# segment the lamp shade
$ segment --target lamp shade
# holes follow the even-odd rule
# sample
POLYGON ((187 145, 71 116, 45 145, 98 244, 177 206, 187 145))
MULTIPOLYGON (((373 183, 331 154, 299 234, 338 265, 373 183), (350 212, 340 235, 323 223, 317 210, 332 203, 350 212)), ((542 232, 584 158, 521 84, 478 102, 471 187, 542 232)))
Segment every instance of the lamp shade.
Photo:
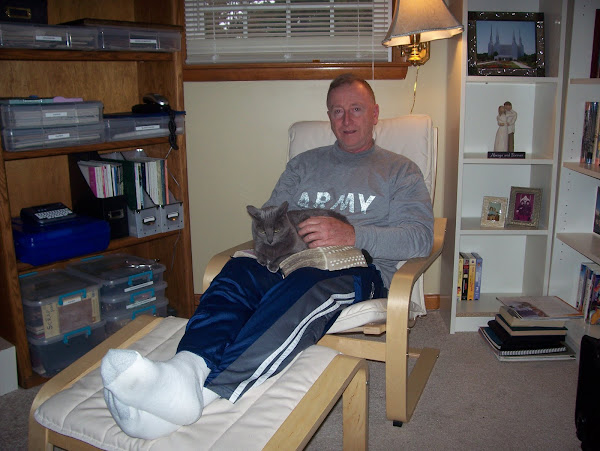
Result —
POLYGON ((411 35, 416 35, 420 34, 420 42, 425 42, 433 40, 449 38, 463 31, 463 26, 451 13, 443 0, 396 0, 395 10, 393 16, 392 23, 382 44, 388 47, 394 46, 407 45, 411 43, 411 35))

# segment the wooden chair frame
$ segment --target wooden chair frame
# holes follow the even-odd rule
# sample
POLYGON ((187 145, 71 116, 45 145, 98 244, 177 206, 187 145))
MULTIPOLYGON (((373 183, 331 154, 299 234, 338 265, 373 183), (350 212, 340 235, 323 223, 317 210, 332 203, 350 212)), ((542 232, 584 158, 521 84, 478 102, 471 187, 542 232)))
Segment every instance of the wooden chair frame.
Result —
MULTIPOLYGON (((330 347, 348 355, 386 363, 386 414, 388 419, 399 425, 410 420, 439 355, 439 350, 431 348, 409 348, 409 309, 412 290, 415 283, 418 279, 440 255, 443 247, 447 222, 447 218, 435 218, 434 227, 434 241, 431 253, 428 257, 410 259, 394 274, 388 295, 386 322, 381 324, 370 324, 338 334, 326 334, 318 344, 330 347), (347 332, 362 332, 366 335, 378 335, 386 332, 386 342, 348 337, 347 332), (408 357, 418 359, 409 374, 408 357)), ((212 256, 205 271, 203 281, 203 292, 207 289, 213 279, 237 250, 249 249, 253 247, 253 242, 249 241, 212 256)))
MULTIPOLYGON (((264 449, 273 451, 283 449, 303 449, 340 398, 343 404, 343 450, 368 450, 368 366, 365 360, 338 354, 331 362, 272 437, 264 449)), ((32 405, 29 418, 29 451, 50 450, 55 446, 68 450, 94 450, 98 449, 90 444, 43 427, 34 419, 34 412, 45 401, 57 393, 67 388, 99 366, 104 355, 110 348, 126 348, 150 332, 162 319, 146 315, 142 315, 124 327, 50 380, 41 388, 32 405)))

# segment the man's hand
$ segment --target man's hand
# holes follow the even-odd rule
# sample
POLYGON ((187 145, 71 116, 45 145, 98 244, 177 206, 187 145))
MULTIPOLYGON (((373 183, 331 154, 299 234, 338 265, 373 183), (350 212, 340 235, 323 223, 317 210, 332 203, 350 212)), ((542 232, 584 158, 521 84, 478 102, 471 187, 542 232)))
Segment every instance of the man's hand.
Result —
POLYGON ((299 224, 299 234, 308 245, 311 248, 336 245, 347 245, 354 246, 355 242, 355 235, 354 226, 334 218, 321 216, 316 216, 308 219, 299 224))

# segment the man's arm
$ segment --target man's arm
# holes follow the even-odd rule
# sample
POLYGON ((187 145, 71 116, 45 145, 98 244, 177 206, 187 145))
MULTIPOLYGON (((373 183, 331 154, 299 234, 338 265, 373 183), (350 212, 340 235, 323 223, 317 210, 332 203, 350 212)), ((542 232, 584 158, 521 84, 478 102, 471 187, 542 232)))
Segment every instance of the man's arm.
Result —
POLYGON ((415 163, 409 160, 400 167, 395 179, 390 181, 389 190, 390 194, 388 219, 386 224, 360 225, 355 225, 356 241, 355 247, 367 250, 374 259, 402 260, 429 255, 433 241, 433 212, 429 194, 421 172, 415 163))

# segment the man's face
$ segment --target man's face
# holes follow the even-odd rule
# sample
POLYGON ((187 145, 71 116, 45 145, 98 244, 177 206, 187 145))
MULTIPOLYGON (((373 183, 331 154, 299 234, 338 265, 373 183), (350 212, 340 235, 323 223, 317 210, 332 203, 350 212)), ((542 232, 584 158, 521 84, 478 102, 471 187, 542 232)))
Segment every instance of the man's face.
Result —
POLYGON ((367 89, 361 83, 354 83, 340 86, 330 92, 328 108, 328 114, 331 124, 331 128, 343 150, 352 153, 357 153, 370 149, 373 144, 373 128, 378 123, 379 107, 373 101, 367 89))
POLYGON ((507 104, 505 104, 504 107, 506 111, 510 112, 512 110, 512 106, 507 104))

